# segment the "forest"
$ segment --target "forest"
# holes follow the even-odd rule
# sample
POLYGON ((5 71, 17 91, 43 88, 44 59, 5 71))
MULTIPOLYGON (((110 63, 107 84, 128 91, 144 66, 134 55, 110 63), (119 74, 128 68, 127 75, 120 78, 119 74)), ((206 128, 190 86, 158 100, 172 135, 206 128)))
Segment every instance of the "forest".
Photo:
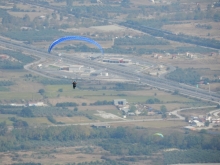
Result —
MULTIPOLYGON (((75 142, 76 145, 78 141, 91 142, 99 146, 108 151, 113 155, 128 155, 133 156, 150 155, 161 150, 161 149, 176 148, 180 150, 180 153, 178 157, 178 163, 182 163, 186 162, 193 163, 195 159, 197 163, 206 161, 207 162, 219 162, 220 158, 215 155, 219 155, 220 145, 220 140, 219 135, 210 135, 206 133, 196 133, 190 132, 180 133, 174 131, 168 134, 164 133, 164 138, 158 137, 154 135, 153 130, 148 129, 144 128, 119 127, 115 128, 92 128, 84 126, 73 126, 51 127, 39 127, 34 129, 30 127, 26 127, 12 130, 11 132, 7 132, 4 123, 0 123, 1 130, 6 130, 1 132, 0 141, 0 152, 18 150, 22 149, 25 150, 33 149, 36 147, 33 142, 45 142, 49 143, 57 141, 62 142, 66 142, 71 141, 75 142), (194 156, 185 159, 186 156, 192 154, 194 148, 200 148, 194 154, 194 156), (204 154, 209 154, 209 159, 204 159, 204 154)), ((164 152, 166 159, 166 163, 176 161, 176 157, 169 153, 164 152)))

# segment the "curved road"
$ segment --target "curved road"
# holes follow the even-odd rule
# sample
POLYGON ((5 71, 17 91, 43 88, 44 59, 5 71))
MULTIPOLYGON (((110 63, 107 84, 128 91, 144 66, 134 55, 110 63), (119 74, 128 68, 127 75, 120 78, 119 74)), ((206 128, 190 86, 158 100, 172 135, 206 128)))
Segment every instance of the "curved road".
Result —
MULTIPOLYGON (((126 119, 114 121, 102 122, 98 122, 82 123, 66 124, 61 124, 57 125, 55 124, 47 126, 49 127, 65 126, 82 125, 105 125, 119 123, 125 123, 140 122, 144 122, 157 121, 161 121, 165 120, 161 118, 159 119, 144 119, 134 120, 126 119)), ((178 109, 171 112, 169 112, 173 115, 177 116, 177 119, 175 118, 166 119, 169 121, 184 120, 185 120, 185 117, 182 116, 177 113, 184 110, 196 109, 213 108, 217 106, 204 106, 202 107, 194 107, 178 109)), ((215 111, 210 111, 213 112, 215 111)))
POLYGON ((217 106, 205 106, 201 107, 196 107, 184 108, 175 110, 169 113, 176 116, 181 120, 185 120, 185 117, 182 116, 177 113, 184 110, 200 109, 209 108, 213 108, 217 106))

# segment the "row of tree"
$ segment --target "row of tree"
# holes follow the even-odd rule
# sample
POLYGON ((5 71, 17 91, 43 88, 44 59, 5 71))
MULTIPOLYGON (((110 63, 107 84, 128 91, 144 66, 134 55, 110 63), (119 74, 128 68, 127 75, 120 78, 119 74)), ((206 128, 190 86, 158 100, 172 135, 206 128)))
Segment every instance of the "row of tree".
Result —
POLYGON ((17 62, 15 62, 4 60, 5 61, 0 61, 0 69, 11 69, 16 70, 23 69, 23 65, 21 63, 17 62))
POLYGON ((170 134, 165 134, 163 138, 156 136, 151 132, 146 129, 138 129, 126 127, 121 127, 105 129, 94 129, 83 126, 70 126, 66 127, 65 126, 61 127, 38 128, 34 129, 30 128, 22 129, 15 129, 11 132, 3 136, 9 136, 18 142, 26 140, 27 141, 34 140, 39 141, 54 141, 56 140, 61 141, 95 139, 102 139, 98 144, 107 150, 116 154, 134 155, 141 154, 147 155, 160 148, 169 148, 190 149, 197 148, 215 150, 220 150, 220 141, 219 136, 215 136, 206 134, 196 134, 192 133, 188 134, 182 134, 178 132, 174 132, 170 134), (127 150, 127 153, 124 151, 127 150))
POLYGON ((129 36, 121 38, 116 38, 114 41, 114 45, 168 45, 169 43, 168 41, 162 40, 156 38, 151 36, 144 35, 140 37, 129 37, 129 36))
POLYGON ((56 107, 73 107, 78 106, 78 104, 73 102, 61 102, 63 103, 58 103, 57 102, 56 107))
POLYGON ((14 85, 14 82, 8 80, 6 81, 5 79, 4 81, 0 81, 0 86, 10 86, 14 85))
POLYGON ((99 100, 93 103, 90 103, 90 105, 113 105, 115 103, 112 101, 105 101, 107 100, 101 101, 99 100))
POLYGON ((198 73, 193 69, 191 68, 185 69, 178 68, 172 72, 171 72, 165 76, 167 77, 167 78, 180 83, 184 83, 194 85, 198 84, 199 80, 200 82, 200 77, 199 73, 198 73))
POLYGON ((197 45, 209 47, 216 48, 220 48, 220 43, 218 40, 212 39, 203 38, 192 36, 181 34, 175 34, 168 31, 158 29, 150 27, 149 25, 145 26, 144 26, 142 22, 130 20, 122 23, 121 24, 121 25, 132 28, 137 29, 141 31, 149 34, 154 36, 166 38, 165 39, 181 42, 184 43, 196 44, 197 45))

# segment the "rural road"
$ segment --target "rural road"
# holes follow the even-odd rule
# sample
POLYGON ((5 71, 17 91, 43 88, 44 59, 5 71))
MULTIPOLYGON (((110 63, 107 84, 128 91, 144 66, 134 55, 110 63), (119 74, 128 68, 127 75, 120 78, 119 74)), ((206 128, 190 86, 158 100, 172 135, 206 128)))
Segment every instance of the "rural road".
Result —
MULTIPOLYGON (((118 121, 114 121, 102 122, 96 122, 82 123, 66 124, 62 124, 56 125, 56 124, 48 126, 48 127, 61 126, 65 126, 82 125, 104 125, 118 123, 124 123, 141 122, 160 121, 165 120, 161 118, 159 119, 144 119, 134 120, 126 119, 118 121)), ((213 108, 217 106, 204 106, 202 107, 194 107, 179 109, 175 110, 171 112, 169 112, 173 115, 177 116, 177 119, 176 118, 172 118, 168 119, 166 119, 170 121, 175 120, 185 120, 185 117, 182 116, 177 113, 184 110, 200 109, 209 108, 213 108)), ((211 112, 217 112, 215 111, 217 110, 213 111, 211 112)), ((219 110, 218 112, 220 112, 219 110)))
POLYGON ((220 113, 220 109, 215 110, 211 111, 208 113, 216 117, 220 117, 217 115, 220 113))
POLYGON ((169 113, 176 116, 180 119, 178 120, 185 120, 185 117, 182 116, 177 113, 184 110, 200 109, 209 108, 213 108, 217 106, 204 106, 202 107, 196 107, 184 108, 175 110, 169 113))

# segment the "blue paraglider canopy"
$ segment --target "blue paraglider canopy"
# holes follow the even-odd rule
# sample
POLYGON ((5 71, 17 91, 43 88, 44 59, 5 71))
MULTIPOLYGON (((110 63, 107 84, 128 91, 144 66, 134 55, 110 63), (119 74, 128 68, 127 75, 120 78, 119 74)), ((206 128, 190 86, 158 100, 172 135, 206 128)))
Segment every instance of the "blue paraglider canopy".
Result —
POLYGON ((65 36, 67 37, 63 37, 56 40, 49 46, 48 51, 50 53, 53 47, 62 42, 69 40, 74 40, 85 41, 93 44, 100 49, 100 50, 103 55, 103 50, 101 46, 95 41, 89 38, 81 36, 65 36))

